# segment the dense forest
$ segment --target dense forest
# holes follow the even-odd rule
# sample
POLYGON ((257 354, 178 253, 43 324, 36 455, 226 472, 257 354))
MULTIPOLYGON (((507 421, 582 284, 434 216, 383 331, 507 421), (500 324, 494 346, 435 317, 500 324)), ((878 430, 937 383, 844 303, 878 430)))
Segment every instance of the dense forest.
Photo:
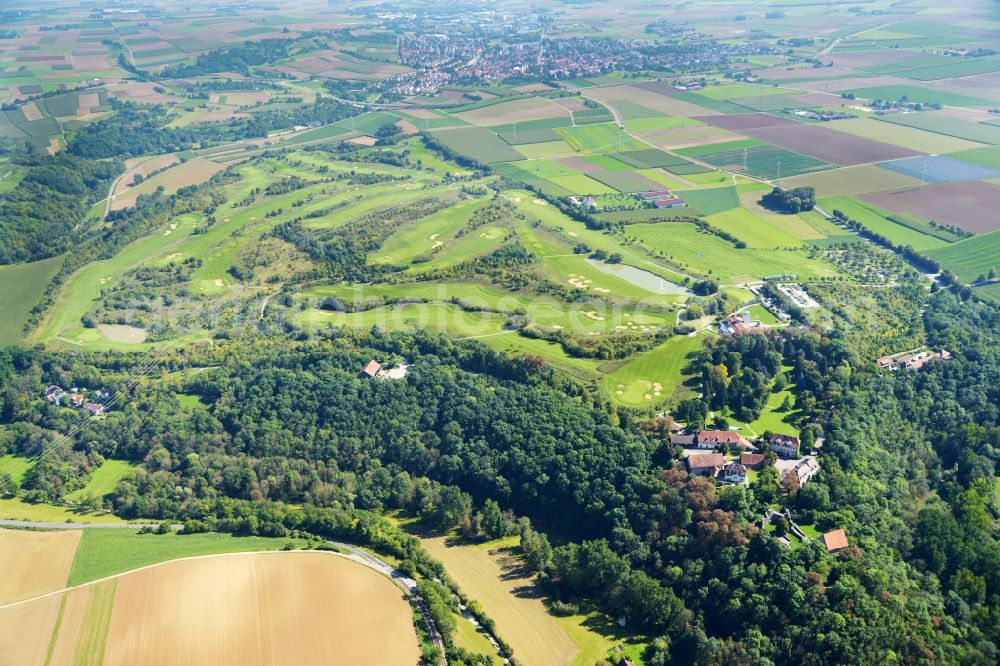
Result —
POLYGON ((18 185, 0 194, 0 264, 37 260, 61 254, 74 245, 79 236, 76 232, 79 223, 93 203, 105 197, 112 181, 124 168, 121 160, 94 161, 63 154, 51 157, 19 156, 14 158, 14 163, 24 174, 18 185))
POLYGON ((252 114, 247 118, 235 123, 192 125, 180 128, 167 127, 167 107, 160 105, 142 105, 126 102, 113 101, 114 115, 89 124, 76 131, 69 143, 68 150, 71 154, 88 158, 130 157, 142 155, 175 152, 244 139, 265 137, 274 131, 312 123, 329 124, 357 114, 357 109, 329 98, 318 98, 314 103, 286 109, 276 109, 252 114))
MULTIPOLYGON (((822 472, 804 487, 789 486, 769 467, 748 487, 716 488, 711 480, 689 477, 666 439, 662 421, 612 407, 534 358, 513 358, 473 343, 454 343, 435 335, 331 332, 315 339, 257 338, 173 353, 161 361, 164 370, 211 368, 144 383, 105 419, 85 423, 71 447, 57 444, 27 476, 20 491, 30 498, 60 498, 105 456, 143 462, 119 487, 111 503, 122 516, 185 520, 188 528, 279 535, 303 528, 302 504, 342 512, 399 509, 441 529, 460 527, 468 534, 497 535, 520 529, 524 555, 557 605, 596 604, 653 637, 650 664, 996 663, 1000 575, 995 488, 1000 446, 996 309, 940 291, 923 314, 929 343, 955 350, 955 360, 928 365, 920 372, 877 373, 870 359, 859 358, 842 338, 803 331, 726 337, 691 358, 704 397, 681 406, 694 421, 708 409, 726 408, 750 417, 760 409, 754 396, 778 382, 795 387, 795 412, 815 442, 822 438, 822 472), (787 505, 804 524, 847 530, 852 547, 832 556, 816 540, 790 551, 757 525, 765 507, 787 505), (403 381, 370 381, 356 373, 371 357, 390 364, 406 359, 413 367, 403 381), (501 510, 530 520, 516 529, 501 510)), ((1 357, 0 450, 32 453, 74 415, 34 397, 49 382, 99 387, 130 369, 126 355, 7 350, 1 357)))

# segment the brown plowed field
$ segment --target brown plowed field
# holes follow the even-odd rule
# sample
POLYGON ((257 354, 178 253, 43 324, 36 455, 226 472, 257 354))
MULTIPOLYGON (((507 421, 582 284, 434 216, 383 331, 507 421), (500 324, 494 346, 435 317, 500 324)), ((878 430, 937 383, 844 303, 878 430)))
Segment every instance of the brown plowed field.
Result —
POLYGON ((969 181, 927 186, 922 189, 912 189, 895 192, 863 195, 861 199, 894 212, 910 213, 941 223, 954 224, 972 233, 984 233, 1000 229, 1000 186, 979 181, 969 181))
POLYGON ((768 142, 791 151, 809 155, 842 166, 858 165, 921 155, 922 153, 906 148, 850 135, 814 125, 798 124, 796 126, 762 127, 753 129, 741 130, 743 134, 768 142))
POLYGON ((794 120, 764 113, 733 114, 695 117, 695 119, 708 124, 729 130, 740 131, 748 129, 793 126, 799 126, 803 124, 794 120))

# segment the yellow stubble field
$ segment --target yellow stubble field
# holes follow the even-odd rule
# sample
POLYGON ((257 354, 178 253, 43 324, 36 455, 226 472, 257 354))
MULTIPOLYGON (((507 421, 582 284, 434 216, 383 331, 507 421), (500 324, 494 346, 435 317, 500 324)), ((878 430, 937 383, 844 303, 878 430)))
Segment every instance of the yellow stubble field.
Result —
POLYGON ((288 552, 216 556, 177 561, 120 576, 103 659, 107 666, 210 663, 215 665, 309 663, 342 664, 366 663, 389 664, 416 664, 420 657, 410 609, 401 590, 380 574, 332 554, 312 552, 288 552))
POLYGON ((46 532, 6 529, 0 529, 0 584, 0 604, 30 598, 65 587, 81 534, 79 530, 70 530, 46 532))

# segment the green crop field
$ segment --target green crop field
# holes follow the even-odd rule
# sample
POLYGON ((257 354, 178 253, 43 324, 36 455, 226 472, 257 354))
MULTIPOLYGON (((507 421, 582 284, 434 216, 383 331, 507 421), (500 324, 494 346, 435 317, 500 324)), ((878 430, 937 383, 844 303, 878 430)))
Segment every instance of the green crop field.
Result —
POLYGON ((932 115, 925 113, 913 113, 909 114, 896 114, 882 117, 881 120, 940 134, 988 144, 1000 144, 1000 127, 994 126, 988 124, 932 115))
POLYGON ((939 262, 942 266, 953 272, 963 281, 970 282, 978 279, 980 275, 986 274, 993 268, 1000 270, 1000 231, 994 231, 988 234, 978 235, 926 253, 939 262))
POLYGON ((301 544, 298 540, 285 538, 241 537, 218 533, 201 533, 185 535, 173 534, 162 535, 152 534, 141 534, 125 529, 84 529, 77 549, 67 585, 74 586, 146 566, 180 558, 224 553, 278 550, 290 543, 301 544))
POLYGON ((862 88, 852 88, 844 90, 837 90, 838 93, 851 93, 862 99, 901 100, 905 95, 909 102, 934 103, 950 106, 961 106, 976 107, 989 106, 994 103, 988 100, 951 92, 930 85, 926 87, 902 84, 898 85, 877 86, 862 88))
POLYGON ((957 159, 970 163, 986 167, 1000 170, 1000 146, 988 146, 961 151, 949 154, 948 156, 957 159))
POLYGON ((627 135, 613 123, 601 123, 565 128, 561 128, 557 130, 571 147, 578 152, 588 154, 604 154, 608 153, 644 149, 644 145, 627 135))
POLYGON ((704 215, 710 215, 740 207, 740 201, 734 186, 728 187, 710 188, 691 190, 677 190, 673 193, 687 201, 690 206, 704 215))
POLYGON ((656 189, 656 187, 645 179, 637 176, 633 172, 625 171, 609 171, 591 174, 589 177, 607 185, 622 193, 633 193, 649 191, 656 189))
POLYGON ((628 228, 628 235, 682 268, 703 275, 712 275, 727 283, 740 283, 758 280, 763 277, 782 274, 794 274, 800 279, 804 278, 835 275, 835 271, 832 266, 819 260, 810 258, 805 250, 765 250, 750 248, 738 249, 731 243, 708 232, 702 231, 692 223, 666 223, 635 225, 628 228))
POLYGON ((698 159, 716 167, 732 169, 744 169, 749 174, 770 180, 833 169, 835 166, 822 160, 770 145, 743 146, 725 150, 718 149, 697 154, 698 159))
POLYGON ((523 156, 494 133, 484 128, 478 127, 459 127, 459 128, 431 131, 433 136, 454 151, 475 160, 488 164, 521 160, 523 156))
POLYGON ((24 337, 23 329, 33 308, 41 298, 47 286, 58 271, 62 261, 61 257, 52 258, 27 264, 17 264, 0 266, 0 284, 4 285, 0 293, 0 309, 4 314, 0 321, 0 339, 8 343, 20 340, 24 337))
POLYGON ((909 245, 920 252, 945 247, 949 243, 930 234, 920 232, 890 219, 891 213, 883 210, 873 205, 844 196, 823 199, 818 202, 820 207, 830 215, 835 210, 839 210, 859 222, 872 231, 886 237, 896 244, 909 245))

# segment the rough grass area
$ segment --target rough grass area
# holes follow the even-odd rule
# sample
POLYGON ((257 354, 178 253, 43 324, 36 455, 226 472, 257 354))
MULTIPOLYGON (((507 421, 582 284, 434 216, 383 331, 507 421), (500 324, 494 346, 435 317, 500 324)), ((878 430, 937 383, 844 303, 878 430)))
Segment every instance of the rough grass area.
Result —
POLYGON ((128 461, 108 459, 101 466, 92 472, 86 485, 81 489, 67 494, 66 499, 70 501, 76 501, 82 497, 88 495, 102 497, 113 493, 118 484, 125 475, 134 468, 128 461))

